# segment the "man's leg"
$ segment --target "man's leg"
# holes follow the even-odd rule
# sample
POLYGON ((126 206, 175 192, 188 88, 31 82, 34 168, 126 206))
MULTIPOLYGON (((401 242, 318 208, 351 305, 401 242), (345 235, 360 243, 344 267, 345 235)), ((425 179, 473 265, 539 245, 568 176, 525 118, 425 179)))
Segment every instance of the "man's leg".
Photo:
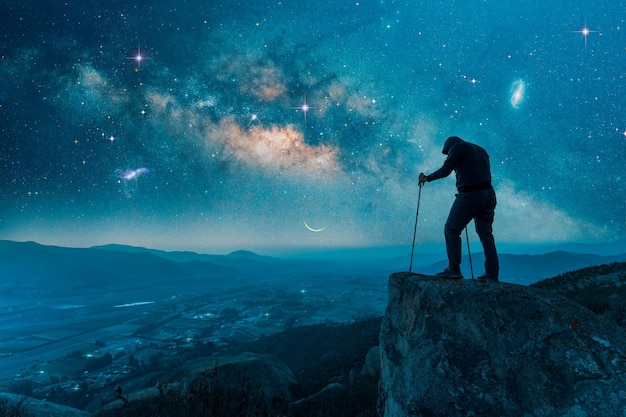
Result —
POLYGON ((456 198, 452 206, 447 220, 445 226, 445 233, 446 247, 449 263, 449 268, 456 270, 460 269, 462 249, 461 233, 474 216, 475 208, 471 197, 473 193, 459 193, 456 198))
POLYGON ((474 218, 476 231, 481 241, 483 247, 485 258, 485 273, 490 278, 498 278, 499 274, 499 262, 492 230, 492 226, 494 219, 496 203, 496 198, 495 193, 491 190, 486 190, 487 196, 487 200, 483 210, 474 218))

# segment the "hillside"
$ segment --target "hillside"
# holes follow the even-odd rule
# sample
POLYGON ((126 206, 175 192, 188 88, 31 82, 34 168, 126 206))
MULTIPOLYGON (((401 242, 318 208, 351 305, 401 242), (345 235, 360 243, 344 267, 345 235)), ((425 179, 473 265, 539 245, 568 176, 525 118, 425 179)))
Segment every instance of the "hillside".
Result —
POLYGON ((626 327, 626 306, 624 302, 626 298, 626 262, 617 262, 609 264, 589 267, 566 273, 535 283, 530 287, 545 289, 557 292, 586 307, 598 315, 610 320, 622 327, 626 327))

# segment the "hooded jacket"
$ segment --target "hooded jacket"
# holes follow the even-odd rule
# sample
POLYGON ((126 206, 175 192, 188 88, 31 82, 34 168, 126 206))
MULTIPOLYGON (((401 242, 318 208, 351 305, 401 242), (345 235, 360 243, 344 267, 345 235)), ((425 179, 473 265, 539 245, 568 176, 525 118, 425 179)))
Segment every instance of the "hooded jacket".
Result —
POLYGON ((442 152, 447 157, 441 168, 426 177, 428 182, 438 179, 446 177, 454 170, 456 175, 456 187, 459 192, 466 192, 491 188, 491 177, 489 157, 485 149, 473 143, 467 142, 456 136, 452 136, 445 141, 442 152))

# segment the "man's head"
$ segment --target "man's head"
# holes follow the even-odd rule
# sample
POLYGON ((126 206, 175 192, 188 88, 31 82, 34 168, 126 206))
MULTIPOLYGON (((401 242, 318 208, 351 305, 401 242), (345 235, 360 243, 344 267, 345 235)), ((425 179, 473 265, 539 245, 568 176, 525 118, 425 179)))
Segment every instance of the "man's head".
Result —
POLYGON ((444 155, 448 155, 449 152, 452 147, 453 146, 459 143, 465 142, 464 141, 464 140, 456 136, 452 136, 447 138, 445 142, 443 147, 442 152, 444 155))

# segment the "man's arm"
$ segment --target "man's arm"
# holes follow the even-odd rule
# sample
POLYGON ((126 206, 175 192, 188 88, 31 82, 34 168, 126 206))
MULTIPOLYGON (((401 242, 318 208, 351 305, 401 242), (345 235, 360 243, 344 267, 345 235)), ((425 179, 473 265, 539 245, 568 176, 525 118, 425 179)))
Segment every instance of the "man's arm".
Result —
POLYGON ((462 146, 455 145, 451 148, 449 153, 441 168, 432 173, 428 175, 420 174, 418 181, 419 184, 422 185, 426 182, 430 182, 439 179, 447 177, 454 169, 454 168, 462 158, 464 152, 462 146))

